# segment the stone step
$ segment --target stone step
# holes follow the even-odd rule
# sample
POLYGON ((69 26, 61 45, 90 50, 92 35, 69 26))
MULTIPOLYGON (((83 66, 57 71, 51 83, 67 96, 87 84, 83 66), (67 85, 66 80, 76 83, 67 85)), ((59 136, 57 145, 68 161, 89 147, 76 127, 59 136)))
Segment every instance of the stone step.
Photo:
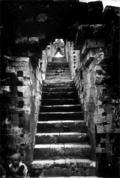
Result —
POLYGON ((61 91, 66 92, 74 92, 72 91, 76 92, 76 88, 74 87, 59 87, 61 86, 57 87, 51 87, 43 86, 43 87, 42 91, 45 92, 63 92, 61 91))
POLYGON ((47 65, 47 69, 52 67, 56 68, 57 67, 69 67, 69 66, 68 62, 60 63, 53 62, 49 62, 47 65))
POLYGON ((59 98, 55 99, 46 99, 42 100, 42 105, 61 105, 64 104, 62 105, 71 104, 79 104, 79 103, 78 99, 68 98, 70 99, 64 99, 59 98))
POLYGON ((42 106, 41 104, 40 111, 41 112, 74 112, 81 111, 81 105, 79 104, 76 104, 72 105, 48 105, 42 106))
POLYGON ((38 121, 37 126, 37 132, 41 133, 46 132, 54 132, 52 131, 57 132, 75 132, 73 131, 80 132, 87 132, 87 129, 85 125, 85 121, 71 120, 56 120, 54 121, 38 121))
POLYGON ((53 63, 48 63, 47 65, 47 69, 50 68, 62 68, 60 67, 65 68, 69 68, 69 66, 68 62, 64 63, 57 63, 51 62, 53 63))
POLYGON ((37 174, 36 175, 36 176, 40 175, 40 174, 44 176, 57 177, 66 176, 70 177, 71 176, 95 176, 96 164, 96 162, 89 159, 71 159, 68 158, 64 159, 58 159, 52 160, 54 159, 48 160, 34 160, 32 163, 32 165, 33 175, 37 174))
POLYGON ((52 62, 59 64, 58 63, 64 64, 62 63, 68 63, 65 57, 58 57, 60 58, 56 57, 58 58, 54 57, 52 58, 52 62))
POLYGON ((61 72, 62 70, 62 72, 66 71, 70 72, 70 71, 69 67, 47 67, 47 71, 48 73, 51 72, 61 72))
POLYGON ((71 74, 69 73, 58 73, 60 74, 56 73, 46 73, 46 79, 50 78, 54 79, 52 78, 56 79, 56 84, 58 79, 59 81, 59 78, 65 78, 69 80, 70 78, 71 80, 71 74))
MULTIPOLYGON (((98 177, 94 176, 71 176, 67 177, 69 176, 59 177, 54 176, 56 177, 51 177, 45 176, 41 178, 102 178, 104 177, 100 177, 96 176, 98 177)), ((110 178, 114 178, 112 177, 107 177, 110 178)), ((37 177, 33 177, 31 178, 35 178, 37 177)))
POLYGON ((66 68, 64 69, 69 68, 69 64, 67 63, 62 63, 64 64, 58 63, 48 63, 47 66, 47 70, 50 69, 62 68, 66 68))
POLYGON ((42 95, 42 99, 51 98, 74 98, 78 97, 77 92, 72 92, 74 91, 70 92, 45 92, 43 91, 42 95))
POLYGON ((52 120, 74 120, 72 119, 77 120, 83 120, 83 112, 40 112, 39 116, 39 120, 42 120, 40 121, 45 120, 43 121, 49 120, 47 121, 52 120))
POLYGON ((59 81, 59 77, 68 79, 72 76, 68 73, 59 73, 61 74, 53 73, 54 74, 51 73, 47 74, 46 72, 46 78, 51 78, 55 77, 53 78, 57 80, 58 79, 59 81))
POLYGON ((70 71, 68 70, 64 71, 60 70, 62 71, 58 70, 60 71, 51 71, 53 70, 49 71, 46 72, 46 76, 57 76, 58 74, 58 76, 62 75, 63 76, 67 76, 68 75, 69 76, 70 75, 70 71))
MULTIPOLYGON (((45 80, 48 79, 50 80, 50 79, 53 79, 56 80, 56 83, 57 83, 57 81, 59 81, 60 77, 62 80, 63 78, 66 79, 66 81, 69 81, 71 79, 71 74, 66 74, 65 75, 62 73, 62 74, 54 74, 53 76, 52 74, 46 74, 46 77, 45 80)), ((59 82, 60 83, 63 81, 59 82)), ((64 82, 64 81, 63 82, 64 82)))
POLYGON ((65 72, 65 71, 70 73, 70 71, 69 67, 47 67, 46 73, 47 71, 48 73, 51 72, 65 72))
POLYGON ((75 88, 75 85, 72 81, 71 79, 70 81, 64 82, 60 82, 56 83, 58 82, 54 83, 49 83, 45 82, 43 83, 43 87, 53 87, 51 88, 58 87, 67 87, 65 88, 71 87, 75 88))
POLYGON ((70 96, 75 94, 76 96, 77 92, 76 93, 73 91, 63 92, 65 91, 57 92, 58 91, 50 92, 44 92, 44 90, 42 94, 49 96, 50 95, 58 95, 59 94, 61 96, 69 95, 70 96))
POLYGON ((48 82, 47 85, 43 85, 43 92, 44 90, 44 89, 48 89, 48 91, 52 90, 56 90, 54 91, 62 90, 60 92, 64 91, 65 89, 66 93, 68 91, 76 91, 76 90, 75 86, 66 86, 68 85, 61 86, 60 83, 57 85, 51 84, 53 83, 48 82))
POLYGON ((57 69, 48 69, 46 72, 46 74, 59 74, 63 73, 66 74, 70 74, 70 70, 66 68, 67 69, 62 69, 64 68, 60 69, 59 68, 57 69))
POLYGON ((59 76, 59 79, 53 76, 51 77, 46 77, 46 79, 45 79, 47 83, 50 83, 48 84, 55 82, 53 83, 59 82, 60 83, 65 81, 69 81, 71 78, 71 76, 63 77, 65 76, 59 76))
POLYGON ((70 76, 70 72, 68 71, 47 71, 46 74, 46 76, 58 76, 56 75, 60 76, 61 76, 61 75, 65 77, 66 76, 70 76))
POLYGON ((61 143, 57 144, 53 143, 51 144, 36 144, 34 148, 33 159, 36 160, 40 160, 44 159, 43 160, 47 159, 70 158, 90 158, 91 152, 91 146, 88 144, 71 143, 61 143))
POLYGON ((73 132, 60 132, 54 133, 56 132, 53 132, 49 133, 37 133, 35 137, 35 143, 38 144, 55 143, 88 143, 90 142, 89 137, 87 133, 73 132))

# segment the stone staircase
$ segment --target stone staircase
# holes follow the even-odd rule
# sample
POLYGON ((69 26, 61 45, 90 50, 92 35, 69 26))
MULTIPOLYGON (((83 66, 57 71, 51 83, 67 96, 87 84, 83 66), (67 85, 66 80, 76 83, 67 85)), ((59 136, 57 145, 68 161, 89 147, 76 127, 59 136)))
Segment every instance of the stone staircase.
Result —
POLYGON ((31 176, 36 178, 39 177, 60 177, 72 177, 76 178, 79 177, 95 177, 95 163, 91 157, 91 149, 90 140, 85 123, 83 116, 83 112, 80 104, 78 98, 76 89, 74 84, 70 76, 69 66, 67 61, 59 59, 54 60, 54 62, 48 63, 46 77, 46 79, 43 85, 42 99, 42 103, 40 109, 39 119, 37 125, 37 132, 35 138, 35 143, 33 157, 31 176))

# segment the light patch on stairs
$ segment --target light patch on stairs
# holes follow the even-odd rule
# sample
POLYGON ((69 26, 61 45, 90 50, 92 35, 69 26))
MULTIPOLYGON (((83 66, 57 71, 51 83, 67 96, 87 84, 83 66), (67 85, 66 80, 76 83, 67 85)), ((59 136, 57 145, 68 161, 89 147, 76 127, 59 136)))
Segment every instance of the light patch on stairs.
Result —
POLYGON ((67 176, 61 177, 51 177, 41 176, 38 178, 101 178, 103 177, 91 176, 75 176, 65 177, 67 176))
POLYGON ((56 114, 62 114, 60 115, 69 114, 81 114, 83 112, 40 112, 40 114, 51 114, 49 115, 56 114))
POLYGON ((78 144, 80 143, 76 144, 63 144, 65 143, 56 144, 52 143, 54 144, 36 144, 34 148, 34 149, 38 149, 49 148, 63 148, 61 147, 68 148, 90 148, 92 147, 88 144, 78 144))
POLYGON ((78 106, 82 106, 79 104, 68 104, 70 105, 64 104, 66 105, 62 104, 64 105, 46 105, 43 107, 69 107, 78 106))
POLYGON ((69 135, 76 136, 80 136, 80 137, 88 135, 87 134, 87 133, 73 132, 59 132, 55 133, 53 132, 51 133, 37 133, 36 136, 55 136, 53 135, 62 136, 71 136, 69 135))
POLYGON ((65 158, 67 159, 61 159, 51 160, 53 159, 49 160, 34 160, 32 163, 32 167, 39 168, 48 167, 46 166, 50 167, 54 165, 59 165, 74 164, 78 164, 83 165, 84 163, 84 167, 90 167, 94 163, 92 162, 96 162, 89 159, 71 159, 67 158, 69 159, 65 158))
POLYGON ((85 121, 83 120, 50 120, 46 121, 39 121, 36 123, 41 124, 51 124, 64 123, 76 123, 77 124, 78 123, 85 124, 85 121))

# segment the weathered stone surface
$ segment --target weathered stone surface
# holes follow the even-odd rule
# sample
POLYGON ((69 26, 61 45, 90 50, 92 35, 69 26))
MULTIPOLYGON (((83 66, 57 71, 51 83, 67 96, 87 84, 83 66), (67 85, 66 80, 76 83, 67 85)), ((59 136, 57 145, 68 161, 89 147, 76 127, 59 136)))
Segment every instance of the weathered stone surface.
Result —
POLYGON ((77 142, 82 143, 89 143, 89 137, 87 133, 73 132, 60 132, 54 133, 56 132, 52 132, 50 133, 37 133, 36 136, 36 144, 42 143, 46 144, 44 143, 79 143, 77 142))
POLYGON ((46 175, 46 176, 50 175, 55 177, 58 176, 88 176, 94 176, 95 172, 94 166, 95 164, 95 162, 88 159, 69 159, 70 158, 66 159, 50 160, 33 161, 33 166, 37 171, 38 169, 38 176, 41 172, 41 175, 46 175), (42 171, 39 169, 47 167, 47 169, 43 169, 43 174, 42 171), (53 170, 58 169, 55 171, 53 170), (58 173, 59 170, 59 175, 58 173), (84 164, 84 168, 83 166, 84 164))
POLYGON ((83 144, 73 143, 74 144, 70 143, 68 144, 64 143, 63 145, 63 143, 57 144, 54 143, 50 144, 36 144, 34 148, 34 160, 49 159, 59 159, 63 157, 66 158, 88 158, 90 157, 91 149, 90 145, 82 143, 83 144))
MULTIPOLYGON (((38 76, 38 73, 39 69, 34 70, 30 62, 30 58, 28 57, 13 57, 5 56, 7 63, 5 70, 4 82, 2 82, 1 94, 7 96, 6 100, 2 105, 2 109, 1 109, 3 117, 3 124, 4 128, 3 129, 5 133, 1 133, 3 137, 2 144, 2 149, 6 150, 6 152, 3 151, 2 157, 7 163, 8 165, 8 157, 9 157, 15 152, 19 152, 22 154, 22 158, 25 162, 29 163, 31 160, 31 155, 32 148, 34 144, 35 124, 37 122, 39 111, 38 109, 40 104, 41 90, 40 92, 41 88, 42 82, 40 74, 38 76), (19 83, 21 80, 21 84, 19 83), (6 103, 7 101, 7 105, 6 107, 6 103), (6 79, 9 78, 9 80, 6 79), (34 73, 35 75, 32 74, 34 73), (6 146, 7 143, 7 148, 6 146)), ((3 99, 5 99, 5 96, 3 96, 3 99)))
MULTIPOLYGON (((68 112, 70 113, 66 112, 51 112, 47 113, 49 112, 43 113, 41 112, 39 116, 39 120, 58 120, 56 119, 62 120, 60 119, 68 120, 73 119, 73 118, 77 120, 83 120, 82 116, 83 116, 82 112, 68 112)), ((54 104, 54 99, 53 102, 54 104)), ((73 101, 72 99, 71 102, 73 101)))
MULTIPOLYGON (((89 26, 81 26, 80 29, 83 34, 90 35, 85 37, 85 41, 83 45, 81 42, 81 47, 80 49, 81 53, 80 60, 80 64, 76 70, 76 74, 74 78, 75 83, 78 90, 79 97, 83 105, 84 109, 84 115, 86 119, 88 125, 90 129, 91 135, 93 135, 93 140, 94 150, 96 149, 98 155, 98 163, 101 160, 100 155, 105 154, 106 156, 106 160, 99 164, 100 167, 101 164, 105 164, 106 168, 105 167, 106 171, 105 175, 114 175, 113 177, 119 174, 118 168, 113 167, 113 173, 106 172, 109 170, 108 165, 107 159, 115 160, 118 162, 116 158, 117 153, 113 149, 115 141, 113 138, 113 144, 111 141, 111 134, 118 139, 119 127, 119 114, 118 110, 119 96, 118 92, 119 88, 118 69, 117 65, 119 65, 119 53, 114 53, 115 49, 113 51, 113 47, 118 49, 118 47, 113 39, 116 32, 117 26, 117 22, 114 21, 114 25, 109 26, 109 30, 107 29, 108 27, 100 25, 94 27, 93 33, 98 33, 94 36, 92 33, 88 34, 86 30, 92 28, 89 26), (100 39, 96 39, 96 35, 104 37, 100 39), (101 32, 101 28, 103 28, 103 35, 101 32), (94 142, 95 138, 95 134, 96 136, 96 143, 94 142), (106 32, 109 35, 105 36, 106 32), (116 104, 113 104, 113 99, 116 104), (89 39, 90 36, 93 39, 89 39), (111 155, 114 155, 112 159, 111 155), (111 56, 116 56, 115 58, 111 56), (112 39, 114 42, 113 44, 112 39)), ((112 14, 115 18, 115 14, 111 9, 108 14, 112 14)), ((100 175, 105 176, 100 170, 100 175)), ((120 145, 119 139, 117 144, 120 145)), ((102 167, 103 171, 105 169, 102 167)))
POLYGON ((37 125, 37 132, 40 133, 45 133, 43 132, 47 133, 46 132, 48 133, 53 131, 54 128, 54 132, 72 132, 76 131, 77 132, 81 131, 82 132, 86 132, 87 130, 85 124, 85 122, 84 121, 76 120, 60 120, 60 117, 58 121, 57 122, 57 118, 54 122, 51 118, 52 121, 49 120, 49 117, 48 120, 49 121, 39 121, 37 125))
POLYGON ((72 109, 73 112, 78 111, 82 110, 81 109, 81 105, 80 104, 77 104, 73 105, 53 105, 41 106, 40 111, 43 112, 47 112, 45 111, 50 112, 56 112, 54 111, 59 112, 61 112, 59 111, 64 112, 70 112, 72 109))

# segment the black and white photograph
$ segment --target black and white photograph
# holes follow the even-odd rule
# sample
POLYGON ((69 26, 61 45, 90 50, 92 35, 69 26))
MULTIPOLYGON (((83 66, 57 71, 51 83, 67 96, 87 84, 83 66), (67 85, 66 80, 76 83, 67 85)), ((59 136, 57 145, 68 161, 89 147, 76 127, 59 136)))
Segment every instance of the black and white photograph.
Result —
POLYGON ((120 178, 120 0, 0 0, 0 178, 120 178))

